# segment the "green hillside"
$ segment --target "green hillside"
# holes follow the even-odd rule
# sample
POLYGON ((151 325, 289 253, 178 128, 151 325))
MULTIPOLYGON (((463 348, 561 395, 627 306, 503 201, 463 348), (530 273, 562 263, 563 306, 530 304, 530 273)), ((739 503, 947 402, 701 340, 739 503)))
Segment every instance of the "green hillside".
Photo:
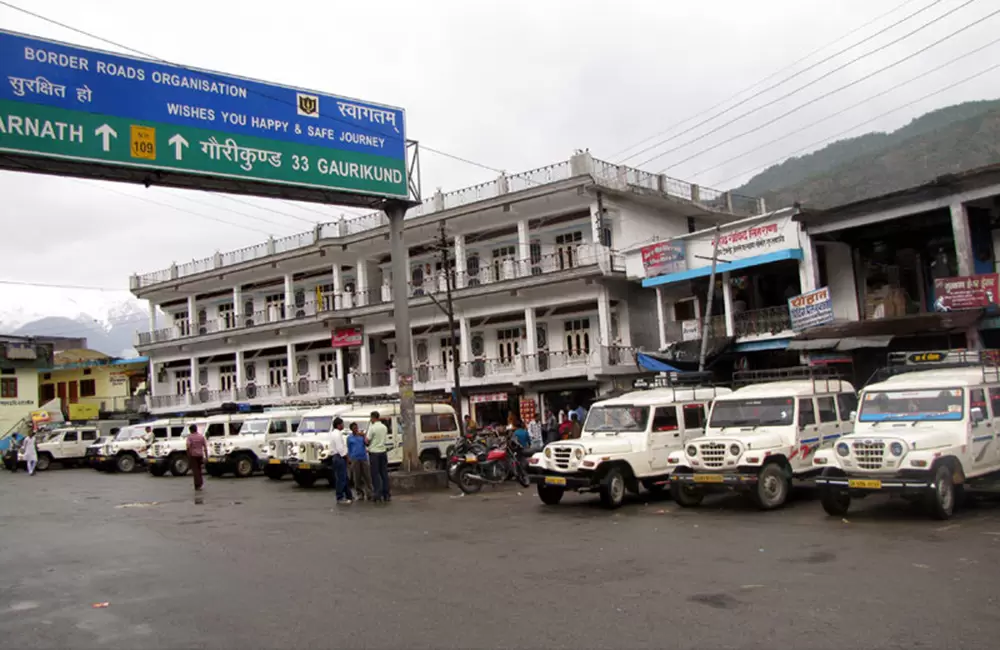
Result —
POLYGON ((745 195, 764 196, 769 206, 780 207, 799 202, 814 208, 824 208, 875 196, 925 182, 942 175, 1000 162, 1000 99, 965 103, 929 112, 893 132, 875 132, 835 142, 809 155, 791 158, 760 173, 735 191, 745 195))

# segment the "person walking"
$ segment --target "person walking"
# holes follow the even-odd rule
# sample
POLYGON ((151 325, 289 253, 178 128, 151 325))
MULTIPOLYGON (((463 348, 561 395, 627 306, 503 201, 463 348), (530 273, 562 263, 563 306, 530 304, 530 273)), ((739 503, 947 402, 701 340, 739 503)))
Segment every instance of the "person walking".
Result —
POLYGON ((35 436, 35 432, 31 430, 21 444, 21 449, 24 454, 27 470, 30 476, 34 475, 38 457, 35 436))
POLYGON ((197 425, 191 424, 189 427, 189 434, 186 439, 186 449, 190 467, 192 471, 194 483, 194 489, 199 492, 203 487, 203 472, 205 459, 207 455, 207 442, 203 434, 198 431, 197 425))
POLYGON ((554 413, 550 409, 546 414, 546 419, 543 428, 543 441, 545 444, 559 439, 558 430, 559 424, 554 413))
POLYGON ((535 450, 539 450, 544 446, 542 426, 538 420, 537 415, 533 415, 527 427, 527 429, 529 436, 531 449, 535 450))
POLYGON ((368 454, 366 437, 360 433, 357 422, 351 422, 350 427, 350 434, 347 439, 348 456, 350 477, 354 485, 355 495, 358 500, 370 500, 374 499, 371 471, 368 454))
POLYGON ((347 465, 348 448, 344 433, 344 424, 342 419, 338 417, 334 421, 333 426, 334 430, 331 441, 331 464, 333 483, 335 489, 337 503, 346 505, 352 503, 351 494, 348 486, 347 465))
POLYGON ((376 503, 383 502, 389 502, 391 498, 388 471, 387 445, 388 428, 381 422, 379 411, 372 411, 370 418, 370 424, 367 431, 368 450, 369 454, 374 491, 374 499, 376 503))
POLYGON ((528 431, 524 426, 522 422, 517 421, 514 425, 513 435, 523 450, 526 451, 531 447, 530 435, 528 431))

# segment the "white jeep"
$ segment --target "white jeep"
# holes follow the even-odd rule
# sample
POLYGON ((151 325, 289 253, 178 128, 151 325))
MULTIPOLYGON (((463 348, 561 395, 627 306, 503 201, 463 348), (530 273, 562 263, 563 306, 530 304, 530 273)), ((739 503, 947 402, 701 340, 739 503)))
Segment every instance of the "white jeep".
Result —
MULTIPOLYGON (((263 469, 268 476, 280 479, 284 472, 280 475, 268 465, 271 443, 295 433, 305 409, 277 409, 247 416, 237 434, 209 441, 209 453, 208 462, 221 474, 232 473, 241 478, 250 477, 255 471, 263 469)), ((276 468, 281 466, 275 463, 276 468)))
POLYGON ((175 476, 181 476, 187 473, 189 469, 185 445, 188 424, 194 420, 186 419, 162 419, 145 423, 142 427, 148 427, 152 430, 153 442, 147 450, 146 461, 150 474, 159 477, 165 475, 168 470, 175 476))
POLYGON ((824 508, 829 515, 841 516, 848 511, 853 498, 862 498, 872 494, 895 493, 912 502, 923 504, 935 519, 948 519, 966 494, 987 489, 1000 475, 1000 372, 992 362, 984 364, 979 353, 956 351, 891 354, 889 372, 893 376, 864 388, 853 434, 843 437, 834 447, 817 454, 812 464, 823 472, 817 479, 824 508))
POLYGON ((699 505, 707 492, 715 490, 733 490, 747 493, 758 507, 765 510, 778 508, 786 502, 793 480, 809 479, 819 472, 813 464, 813 456, 821 449, 831 447, 839 437, 851 431, 851 415, 857 404, 854 386, 825 372, 808 368, 788 368, 775 370, 736 372, 734 382, 747 384, 714 401, 704 436, 688 441, 684 448, 671 454, 669 464, 675 469, 671 479, 671 492, 675 501, 685 508, 699 505))
POLYGON ((148 448, 154 439, 152 433, 146 431, 147 425, 133 425, 122 428, 113 438, 106 441, 97 451, 97 456, 92 462, 93 466, 100 471, 107 471, 129 473, 145 463, 148 448))
POLYGON ((682 447, 688 439, 701 435, 708 406, 714 398, 731 393, 729 388, 675 385, 631 392, 622 396, 597 402, 590 409, 579 439, 551 442, 529 460, 527 470, 531 481, 536 484, 539 497, 546 505, 558 505, 567 490, 581 492, 599 492, 602 504, 609 508, 617 508, 623 503, 626 491, 638 494, 640 484, 654 494, 668 487, 674 467, 667 462, 671 452, 682 447))
MULTIPOLYGON (((191 424, 195 425, 200 433, 204 434, 210 447, 214 438, 235 435, 245 415, 214 415, 205 418, 185 420, 179 436, 173 435, 165 439, 160 439, 151 446, 147 455, 147 461, 151 474, 158 477, 163 476, 168 469, 175 476, 181 476, 189 472, 189 466, 186 447, 186 439, 191 424)), ((221 475, 206 462, 206 472, 210 474, 221 475)), ((175 432, 171 425, 171 435, 175 432)))
MULTIPOLYGON (((87 456, 87 448, 96 442, 99 437, 118 434, 120 428, 128 425, 128 421, 113 421, 107 420, 78 425, 64 426, 36 436, 37 463, 36 468, 40 472, 49 469, 54 461, 64 467, 89 464, 90 460, 87 456)), ((23 451, 18 453, 18 462, 22 464, 25 462, 23 451)))
MULTIPOLYGON (((319 478, 331 479, 331 469, 330 447, 334 432, 333 424, 336 419, 351 411, 354 407, 348 404, 326 406, 306 412, 301 418, 296 435, 276 438, 268 443, 269 451, 268 466, 281 468, 282 473, 289 470, 297 484, 303 487, 312 487, 319 478)), ((275 472, 280 470, 269 470, 275 472)))

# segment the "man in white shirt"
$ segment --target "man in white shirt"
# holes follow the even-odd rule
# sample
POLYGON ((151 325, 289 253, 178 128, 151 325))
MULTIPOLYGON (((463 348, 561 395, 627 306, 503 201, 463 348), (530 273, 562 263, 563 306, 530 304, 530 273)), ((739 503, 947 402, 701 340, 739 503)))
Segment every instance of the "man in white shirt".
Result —
POLYGON ((334 420, 333 425, 334 429, 331 444, 331 460, 333 483, 335 488, 337 503, 346 505, 352 503, 351 493, 348 486, 347 469, 347 461, 348 449, 346 441, 343 420, 339 417, 334 420))
POLYGON ((542 425, 539 423, 537 415, 533 415, 527 427, 527 429, 532 449, 539 449, 543 447, 542 425))

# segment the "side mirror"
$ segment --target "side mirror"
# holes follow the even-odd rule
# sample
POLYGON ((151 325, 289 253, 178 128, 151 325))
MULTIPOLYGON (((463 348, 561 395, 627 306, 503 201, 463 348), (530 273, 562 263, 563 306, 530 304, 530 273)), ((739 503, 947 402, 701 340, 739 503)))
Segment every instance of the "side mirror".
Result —
POLYGON ((982 422, 985 420, 984 414, 982 408, 978 407, 973 407, 970 412, 971 421, 975 424, 982 422))
POLYGON ((854 422, 856 421, 857 415, 857 411, 851 411, 849 415, 849 421, 854 422))

